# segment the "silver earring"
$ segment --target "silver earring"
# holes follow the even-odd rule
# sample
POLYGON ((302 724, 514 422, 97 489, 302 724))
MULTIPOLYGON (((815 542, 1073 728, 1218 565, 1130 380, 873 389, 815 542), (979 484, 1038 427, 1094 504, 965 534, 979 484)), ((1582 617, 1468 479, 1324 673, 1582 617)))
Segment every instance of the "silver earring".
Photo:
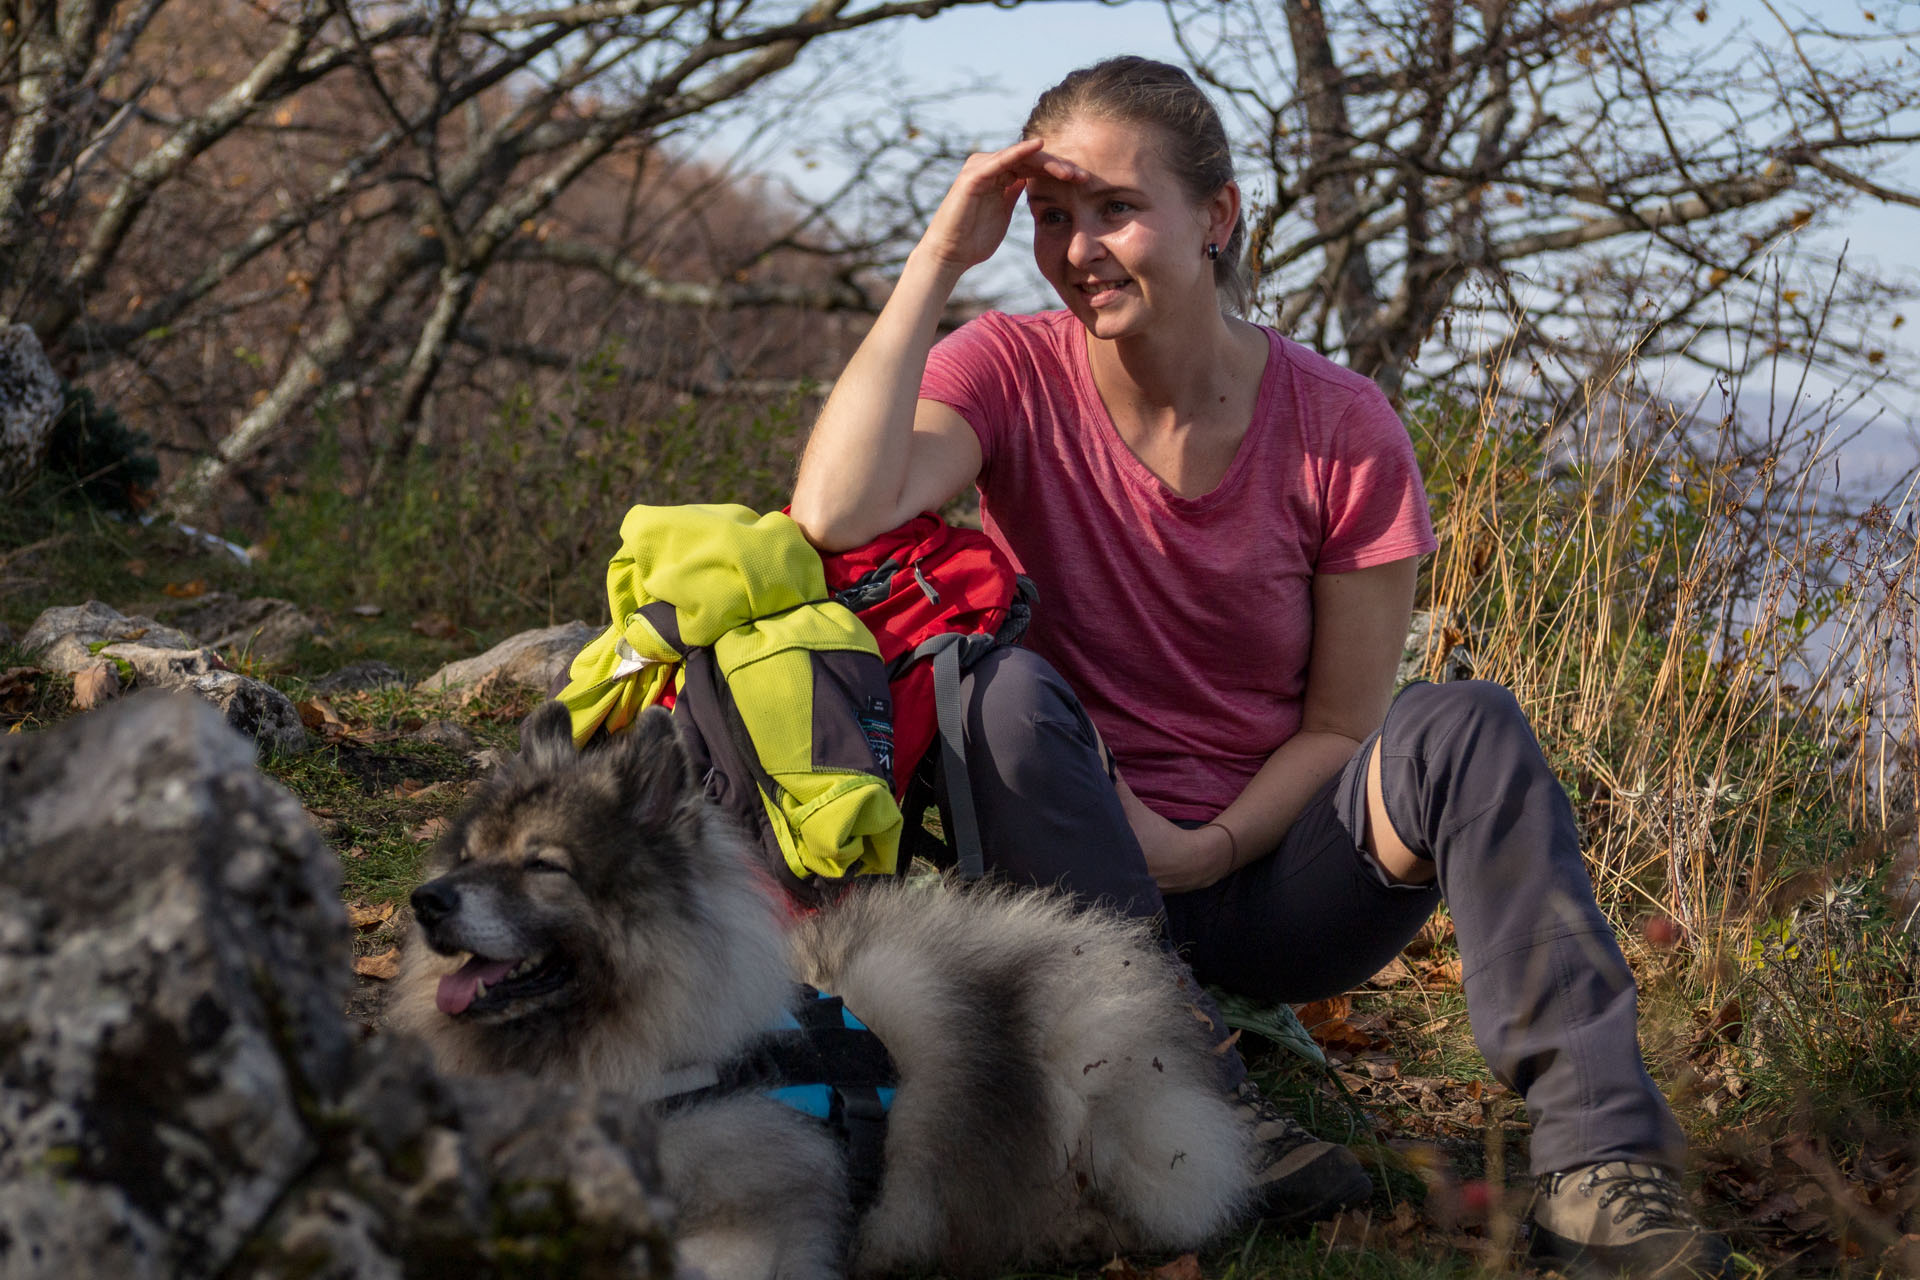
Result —
POLYGON ((1210 261, 1217 260, 1219 253, 1219 247, 1216 243, 1210 242, 1205 246, 1205 255, 1210 261))

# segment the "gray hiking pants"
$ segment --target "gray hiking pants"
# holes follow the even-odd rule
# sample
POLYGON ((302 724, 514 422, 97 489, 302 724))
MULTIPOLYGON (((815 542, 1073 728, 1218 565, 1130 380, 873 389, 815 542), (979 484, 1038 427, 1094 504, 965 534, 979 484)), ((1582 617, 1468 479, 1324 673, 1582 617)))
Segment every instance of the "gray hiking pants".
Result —
POLYGON ((1162 896, 1151 878, 1114 792, 1097 738, 1076 697, 1047 663, 1024 649, 1000 649, 967 675, 967 756, 987 867, 1011 881, 1066 887, 1079 897, 1163 920, 1166 935, 1202 981, 1256 997, 1297 1003, 1327 997, 1363 983, 1404 948, 1444 895, 1453 917, 1472 1032, 1495 1077, 1524 1097, 1532 1123, 1531 1164, 1536 1175, 1612 1159, 1680 1166, 1684 1138, 1639 1054, 1634 980, 1592 891, 1570 805, 1511 692, 1484 681, 1410 685, 1396 697, 1380 730, 1318 794, 1274 849, 1204 890, 1162 896), (1422 886, 1391 885, 1360 849, 1366 825, 1365 763, 1376 739, 1382 741, 1382 791, 1394 829, 1412 850, 1435 863, 1437 883, 1422 886))

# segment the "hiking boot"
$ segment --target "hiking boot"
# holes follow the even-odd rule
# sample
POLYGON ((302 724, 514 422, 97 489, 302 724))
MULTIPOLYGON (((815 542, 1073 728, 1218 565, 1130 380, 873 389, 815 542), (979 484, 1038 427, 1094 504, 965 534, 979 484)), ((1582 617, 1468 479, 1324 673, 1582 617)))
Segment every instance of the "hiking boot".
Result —
POLYGON ((1675 1174, 1657 1165, 1617 1161, 1581 1167, 1541 1178, 1532 1206, 1528 1259, 1581 1277, 1623 1273, 1648 1280, 1721 1280, 1734 1274, 1726 1239, 1707 1230, 1690 1211, 1675 1174))
POLYGON ((1371 1198, 1372 1183, 1360 1161, 1344 1146, 1319 1139, 1277 1110, 1250 1081, 1243 1081, 1234 1094, 1235 1105, 1254 1132, 1259 1145, 1255 1177, 1260 1218, 1282 1226, 1302 1225, 1325 1219, 1371 1198))

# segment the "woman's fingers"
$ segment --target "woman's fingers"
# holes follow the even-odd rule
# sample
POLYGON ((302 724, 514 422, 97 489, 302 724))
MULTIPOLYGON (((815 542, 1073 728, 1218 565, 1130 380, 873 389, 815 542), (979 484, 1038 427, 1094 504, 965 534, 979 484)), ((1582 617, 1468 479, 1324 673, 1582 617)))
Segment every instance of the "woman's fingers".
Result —
POLYGON ((1033 159, 1047 175, 1059 180, 1074 183, 1086 182, 1091 176, 1090 172, 1071 162, 1056 156, 1042 153, 1033 159))
POLYGON ((991 256, 1004 238, 1015 204, 1034 178, 1047 178, 1068 182, 1086 181, 1088 172, 1062 158, 1045 153, 1041 139, 1026 139, 995 152, 968 156, 921 243, 942 260, 966 269, 991 256))
POLYGON ((1079 183, 1091 177, 1089 172, 1068 160, 1045 152, 1043 139, 1026 139, 994 153, 983 153, 969 159, 982 161, 980 172, 983 178, 990 174, 999 177, 1031 178, 1045 175, 1061 181, 1079 183))

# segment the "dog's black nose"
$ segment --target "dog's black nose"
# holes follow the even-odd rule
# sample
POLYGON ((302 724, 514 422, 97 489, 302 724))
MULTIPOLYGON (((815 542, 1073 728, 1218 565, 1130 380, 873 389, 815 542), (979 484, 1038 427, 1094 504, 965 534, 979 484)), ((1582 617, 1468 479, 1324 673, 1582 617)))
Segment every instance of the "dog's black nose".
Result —
POLYGON ((428 881, 414 890, 409 899, 416 919, 422 926, 431 926, 454 912, 458 906, 458 890, 442 881, 428 881))

